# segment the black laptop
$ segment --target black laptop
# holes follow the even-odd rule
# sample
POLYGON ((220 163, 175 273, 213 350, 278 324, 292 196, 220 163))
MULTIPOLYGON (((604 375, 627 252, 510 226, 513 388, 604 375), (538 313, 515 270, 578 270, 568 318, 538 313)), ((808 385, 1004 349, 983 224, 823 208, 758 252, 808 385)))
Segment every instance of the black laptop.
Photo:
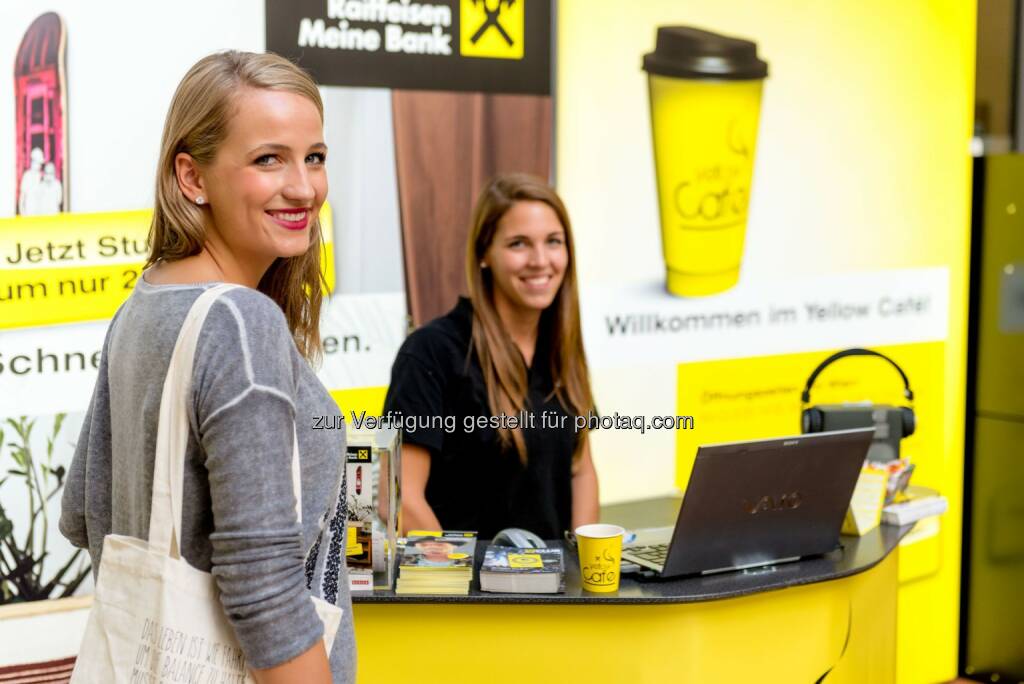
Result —
POLYGON ((700 446, 674 527, 637 530, 637 540, 622 548, 623 561, 633 562, 663 577, 712 573, 775 564, 827 553, 838 547, 840 530, 875 429, 863 428, 780 438, 700 446))

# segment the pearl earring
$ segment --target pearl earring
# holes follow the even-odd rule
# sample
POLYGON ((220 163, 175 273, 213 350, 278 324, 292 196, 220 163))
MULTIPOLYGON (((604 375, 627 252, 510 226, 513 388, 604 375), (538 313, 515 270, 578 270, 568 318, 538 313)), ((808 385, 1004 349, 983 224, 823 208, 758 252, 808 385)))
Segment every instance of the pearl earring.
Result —
POLYGON ((480 263, 480 267, 481 269, 485 269, 487 268, 487 264, 485 262, 481 261, 480 263))
POLYGON ((201 196, 197 196, 194 202, 198 205, 202 205, 205 203, 205 199, 201 196))

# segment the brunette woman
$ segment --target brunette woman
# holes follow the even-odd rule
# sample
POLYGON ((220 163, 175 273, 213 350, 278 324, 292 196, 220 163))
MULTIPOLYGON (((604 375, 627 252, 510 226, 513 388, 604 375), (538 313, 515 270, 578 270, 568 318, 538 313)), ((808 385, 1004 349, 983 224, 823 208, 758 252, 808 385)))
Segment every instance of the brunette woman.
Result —
POLYGON ((483 189, 476 206, 468 244, 466 266, 469 298, 461 298, 453 310, 412 333, 402 346, 394 364, 384 410, 400 414, 405 428, 402 452, 402 494, 403 528, 474 530, 487 539, 503 528, 520 526, 550 540, 577 526, 598 521, 598 485, 586 431, 575 429, 575 417, 594 410, 581 334, 572 235, 568 214, 558 195, 545 182, 522 173, 498 176, 483 189))

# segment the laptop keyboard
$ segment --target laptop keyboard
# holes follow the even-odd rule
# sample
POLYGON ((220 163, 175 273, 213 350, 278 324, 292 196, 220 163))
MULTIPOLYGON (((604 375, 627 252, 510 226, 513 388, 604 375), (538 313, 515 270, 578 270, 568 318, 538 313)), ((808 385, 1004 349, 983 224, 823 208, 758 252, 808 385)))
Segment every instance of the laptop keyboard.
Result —
POLYGON ((631 546, 624 549, 629 555, 642 559, 651 563, 663 566, 667 558, 668 544, 652 544, 650 545, 631 546))

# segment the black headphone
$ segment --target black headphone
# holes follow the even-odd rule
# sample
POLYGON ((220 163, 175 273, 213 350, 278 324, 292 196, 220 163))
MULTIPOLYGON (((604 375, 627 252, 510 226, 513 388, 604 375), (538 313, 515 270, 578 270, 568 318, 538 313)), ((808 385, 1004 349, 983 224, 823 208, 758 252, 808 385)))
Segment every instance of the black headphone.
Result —
MULTIPOLYGON (((802 413, 802 433, 822 432, 824 428, 824 412, 819 408, 806 406, 809 402, 811 388, 816 379, 825 368, 834 362, 842 358, 852 356, 875 356, 883 359, 893 366, 900 375, 904 384, 904 395, 908 402, 913 402, 914 397, 907 375, 895 361, 881 353, 872 350, 861 348, 851 348, 833 354, 820 363, 809 377, 801 395, 802 413)), ((916 426, 916 419, 912 406, 899 407, 901 415, 902 429, 902 437, 907 437, 913 434, 916 426)))

